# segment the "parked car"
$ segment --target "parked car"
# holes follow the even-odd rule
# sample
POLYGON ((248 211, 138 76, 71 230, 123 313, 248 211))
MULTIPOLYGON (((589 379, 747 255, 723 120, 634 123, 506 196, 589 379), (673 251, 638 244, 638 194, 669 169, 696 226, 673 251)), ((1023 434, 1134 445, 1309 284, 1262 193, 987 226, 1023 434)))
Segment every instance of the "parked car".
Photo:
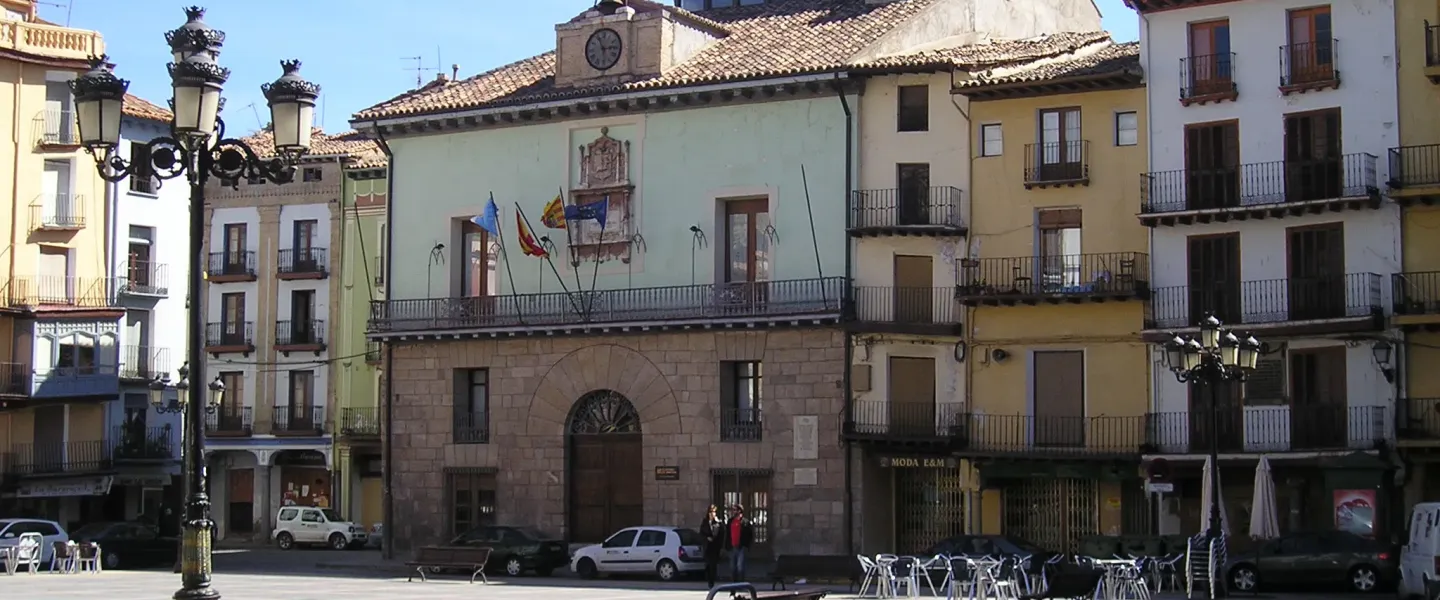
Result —
POLYGON ((938 555, 979 557, 981 556, 1031 558, 1033 562, 1046 560, 1053 554, 1025 541, 1010 536, 998 535, 960 535, 942 540, 924 552, 921 556, 934 556, 938 555))
POLYGON ((57 541, 64 542, 71 540, 65 528, 55 521, 35 519, 14 518, 16 519, 0 519, 0 547, 18 546, 20 535, 27 533, 36 533, 41 535, 43 539, 42 545, 41 564, 48 566, 53 555, 53 543, 57 541))
POLYGON ((1371 592, 1394 583, 1399 579, 1399 564, 1398 549, 1393 545, 1343 531, 1324 531, 1311 533, 1292 533, 1259 545, 1253 552, 1230 555, 1227 570, 1231 590, 1247 592, 1263 587, 1278 588, 1306 585, 1330 585, 1341 584, 1354 591, 1371 592))
POLYGON ((344 520, 335 510, 327 508, 303 507, 282 507, 277 514, 277 528, 272 536, 281 550, 289 550, 297 545, 325 545, 336 550, 363 547, 369 538, 363 526, 344 520))
POLYGON ((600 574, 655 573, 662 581, 670 581, 704 571, 703 540, 699 533, 691 529, 656 526, 623 528, 600 544, 583 547, 576 551, 571 560, 571 569, 583 578, 592 578, 600 574))
POLYGON ((1401 548, 1400 571, 1397 592, 1401 600, 1418 597, 1427 600, 1435 600, 1440 597, 1440 572, 1436 572, 1440 564, 1440 503, 1428 502, 1415 505, 1412 510, 1405 545, 1401 548))
POLYGON ((102 565, 108 569, 165 566, 174 564, 178 555, 177 538, 161 536, 157 527, 145 523, 127 522, 99 522, 85 525, 71 534, 71 539, 77 542, 93 542, 100 546, 102 565))
POLYGON ((480 526, 465 532, 450 541, 451 546, 490 547, 492 551, 487 566, 511 576, 519 576, 530 570, 543 577, 548 576, 556 569, 564 567, 570 562, 566 543, 557 536, 549 535, 530 527, 492 526, 480 526))

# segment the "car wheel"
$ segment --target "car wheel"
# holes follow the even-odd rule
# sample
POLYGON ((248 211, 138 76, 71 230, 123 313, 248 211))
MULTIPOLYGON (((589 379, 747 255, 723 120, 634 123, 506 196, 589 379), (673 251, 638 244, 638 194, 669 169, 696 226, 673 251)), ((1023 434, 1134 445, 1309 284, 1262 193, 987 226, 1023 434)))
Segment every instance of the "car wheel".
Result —
POLYGON ((103 556, 103 566, 107 569, 119 569, 122 563, 120 555, 114 552, 107 552, 102 554, 103 556))
POLYGON ((1233 568, 1230 573, 1230 583, 1232 588, 1238 591, 1250 592, 1256 590, 1258 586, 1258 574, 1255 568, 1249 565, 1240 565, 1233 568))
POLYGON ((346 549, 348 545, 348 541, 344 535, 340 533, 333 533, 329 538, 329 546, 333 549, 342 551, 346 549))
POLYGON ((1378 573, 1374 567, 1367 565, 1360 565, 1351 570, 1348 577, 1352 590, 1356 592, 1370 592, 1375 590, 1378 585, 1378 573))
POLYGON ((679 572, 675 564, 668 559, 664 559, 656 566, 656 573, 660 580, 668 582, 678 579, 679 572))
POLYGON ((287 532, 279 533, 276 538, 278 547, 282 550, 290 550, 294 548, 295 541, 292 535, 287 532))
POLYGON ((598 575, 596 565, 590 558, 583 558, 577 564, 577 574, 583 579, 593 579, 598 575))
POLYGON ((505 561, 505 571, 508 576, 518 576, 522 575, 524 570, 521 562, 518 558, 510 557, 505 561))

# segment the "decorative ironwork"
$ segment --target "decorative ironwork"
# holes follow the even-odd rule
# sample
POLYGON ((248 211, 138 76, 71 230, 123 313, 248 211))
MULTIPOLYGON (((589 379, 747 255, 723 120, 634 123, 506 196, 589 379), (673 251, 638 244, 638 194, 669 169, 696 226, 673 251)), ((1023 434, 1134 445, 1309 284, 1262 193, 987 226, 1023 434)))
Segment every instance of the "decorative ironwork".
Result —
POLYGON ((569 422, 568 432, 572 435, 637 434, 641 432, 639 415, 634 406, 625 396, 610 390, 595 390, 584 395, 577 402, 569 422))

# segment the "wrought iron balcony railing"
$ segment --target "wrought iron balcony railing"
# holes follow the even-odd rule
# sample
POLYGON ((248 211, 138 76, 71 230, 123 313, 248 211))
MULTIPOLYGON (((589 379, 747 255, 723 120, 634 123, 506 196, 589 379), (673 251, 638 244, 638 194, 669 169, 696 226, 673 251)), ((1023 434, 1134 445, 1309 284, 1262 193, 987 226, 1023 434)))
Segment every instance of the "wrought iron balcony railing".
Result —
POLYGON ((152 381, 157 378, 167 376, 171 371, 169 349, 138 345, 128 345, 123 347, 119 372, 121 378, 136 380, 152 381))
POLYGON ((52 276, 12 277, 5 288, 6 301, 11 308, 31 308, 45 306, 92 308, 112 307, 113 301, 109 290, 110 280, 106 278, 59 276, 52 276))
POLYGON ((1440 271, 1398 273, 1391 275, 1393 310, 1395 315, 1415 315, 1440 314, 1440 271))
POLYGON ((854 291, 855 311, 854 320, 864 323, 893 324, 958 324, 962 312, 953 287, 891 287, 855 286, 854 291))
POLYGON ((1189 411, 1159 412, 1149 414, 1148 444, 1158 453, 1207 453, 1212 443, 1218 443, 1219 452, 1272 452, 1355 449, 1372 449, 1377 443, 1391 439, 1388 407, 1381 406, 1351 406, 1339 404, 1303 404, 1295 406, 1219 406, 1218 427, 1212 425, 1212 412, 1208 407, 1189 411))
POLYGON ((1440 144, 1429 144, 1427 145, 1405 146, 1388 149, 1389 177, 1388 187, 1395 190, 1431 186, 1440 186, 1440 144))
POLYGON ((250 435, 253 431, 253 414, 252 407, 246 406, 223 406, 215 412, 206 414, 206 430, 208 434, 231 435, 250 435))
POLYGON ((84 211, 84 196, 76 194, 62 193, 45 193, 36 197, 35 201, 30 205, 32 230, 72 230, 84 228, 86 223, 84 211))
POLYGON ((1140 213, 1148 214, 1202 210, 1274 206, 1288 203, 1364 197, 1378 194, 1376 163, 1375 155, 1360 153, 1331 158, 1265 162, 1208 168, 1142 173, 1140 213))
POLYGON ((1238 282, 1218 282, 1201 287, 1180 286, 1164 287, 1153 290, 1151 300, 1152 316, 1147 319, 1146 328, 1151 329, 1183 328, 1192 326, 1208 315, 1213 314, 1225 323, 1240 324, 1259 324, 1374 316, 1382 311, 1382 277, 1370 272, 1331 277, 1293 278, 1238 282))
POLYGON ((19 396, 30 396, 33 377, 33 373, 31 367, 28 363, 12 362, 0 362, 0 394, 19 396))
POLYGON ((271 425, 272 433, 285 433, 323 435, 325 431, 325 406, 277 406, 273 408, 271 425))
POLYGON ((59 108, 47 108, 41 112, 37 121, 42 128, 39 142, 44 145, 73 146, 79 145, 78 132, 76 128, 76 121, 74 111, 59 108))
POLYGON ((850 230, 895 229, 948 229, 963 230, 963 192, 957 187, 942 186, 936 187, 876 189, 858 190, 852 193, 850 230))
POLYGON ((1235 52, 1217 54, 1191 56, 1180 59, 1180 100, 1187 101, 1225 94, 1233 94, 1239 92, 1234 78, 1235 52))
POLYGON ((316 319, 296 321, 281 321, 276 323, 276 339, 275 343, 276 347, 295 346, 324 346, 326 341, 325 321, 316 319))
POLYGON ((382 357, 382 353, 380 343, 372 341, 366 341, 366 347, 365 356, 367 364, 380 364, 382 357))
POLYGON ((734 442, 755 442, 761 440, 763 431, 762 409, 725 407, 720 410, 720 429, 721 441, 734 442))
POLYGON ((341 421, 339 433, 345 436, 378 436, 381 428, 380 417, 380 410, 376 408, 342 408, 341 413, 341 421))
POLYGON ((1144 415, 1128 416, 1069 417, 1015 414, 988 414, 966 411, 962 403, 874 400, 853 402, 851 418, 845 423, 845 434, 854 438, 878 440, 939 442, 971 452, 996 454, 1139 455, 1146 440, 1146 419, 1144 415))
POLYGON ((1290 44, 1280 47, 1280 58, 1281 72, 1280 87, 1285 88, 1303 86, 1339 80, 1340 74, 1336 66, 1337 60, 1338 39, 1325 39, 1312 42, 1290 44))
POLYGON ((1428 20, 1424 20, 1425 36, 1425 66, 1432 67, 1440 66, 1440 25, 1431 24, 1428 20))
POLYGON ((206 327, 206 348, 241 347, 254 347, 254 323, 250 321, 244 322, 217 322, 208 323, 206 327))
POLYGON ((461 444, 488 444, 490 439, 489 414, 484 412, 476 414, 458 414, 454 416, 452 423, 452 438, 454 443, 461 444))
POLYGON ((125 294, 162 297, 168 295, 168 265, 149 261, 130 261, 122 270, 123 276, 119 278, 117 288, 119 292, 125 294))
POLYGON ((242 250, 227 250, 222 252, 212 252, 209 257, 208 268, 208 275, 212 280, 217 278, 256 278, 256 260, 254 251, 242 250))
POLYGON ((1148 254, 1133 252, 973 259, 962 259, 957 296, 963 300, 968 298, 1015 299, 1053 299, 1082 298, 1100 296, 1145 296, 1149 290, 1148 276, 1149 272, 1148 254))
POLYGON ((24 444, 11 444, 10 451, 14 456, 15 473, 23 475, 58 474, 102 471, 111 468, 112 462, 111 450, 105 441, 95 441, 65 442, 40 442, 24 444))
POLYGON ((135 460, 167 460, 177 458, 174 448, 179 432, 170 426, 152 427, 144 427, 142 423, 139 427, 124 425, 114 427, 112 434, 114 442, 113 456, 116 461, 135 460))
POLYGON ((1440 398, 1405 398, 1400 401, 1402 413, 1402 417, 1397 424, 1397 437, 1402 440, 1440 440, 1440 398))
POLYGON ((1073 140, 1064 142, 1034 143, 1025 145, 1025 158, 1024 183, 1027 188, 1047 185, 1088 183, 1089 179, 1089 140, 1073 140))
POLYGON ((279 251, 278 271, 280 278, 292 278, 305 276, 324 275, 328 270, 328 252, 326 248, 318 247, 290 249, 283 249, 279 251))

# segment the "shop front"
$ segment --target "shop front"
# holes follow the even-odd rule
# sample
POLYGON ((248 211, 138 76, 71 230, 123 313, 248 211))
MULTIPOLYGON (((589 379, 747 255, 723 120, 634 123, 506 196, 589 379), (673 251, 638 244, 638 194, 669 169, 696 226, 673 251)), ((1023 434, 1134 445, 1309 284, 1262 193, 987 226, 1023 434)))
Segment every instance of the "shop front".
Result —
POLYGON ((1013 537, 1049 551, 1071 553, 1079 551, 1082 540, 1090 536, 1144 533, 1149 512, 1143 497, 1124 493, 1128 486, 1139 490, 1138 462, 1073 462, 1033 460, 991 460, 979 465, 986 500, 983 517, 985 533, 997 533, 1013 537))
POLYGON ((969 532, 976 494, 966 474, 970 466, 968 462, 953 456, 869 453, 862 474, 862 509, 860 513, 864 531, 864 551, 915 555, 926 551, 941 540, 969 532))
POLYGON ((115 477, 108 474, 26 479, 20 480, 8 502, 12 514, 41 518, 58 522, 68 530, 74 529, 88 522, 105 519, 105 499, 114 485, 115 477))

